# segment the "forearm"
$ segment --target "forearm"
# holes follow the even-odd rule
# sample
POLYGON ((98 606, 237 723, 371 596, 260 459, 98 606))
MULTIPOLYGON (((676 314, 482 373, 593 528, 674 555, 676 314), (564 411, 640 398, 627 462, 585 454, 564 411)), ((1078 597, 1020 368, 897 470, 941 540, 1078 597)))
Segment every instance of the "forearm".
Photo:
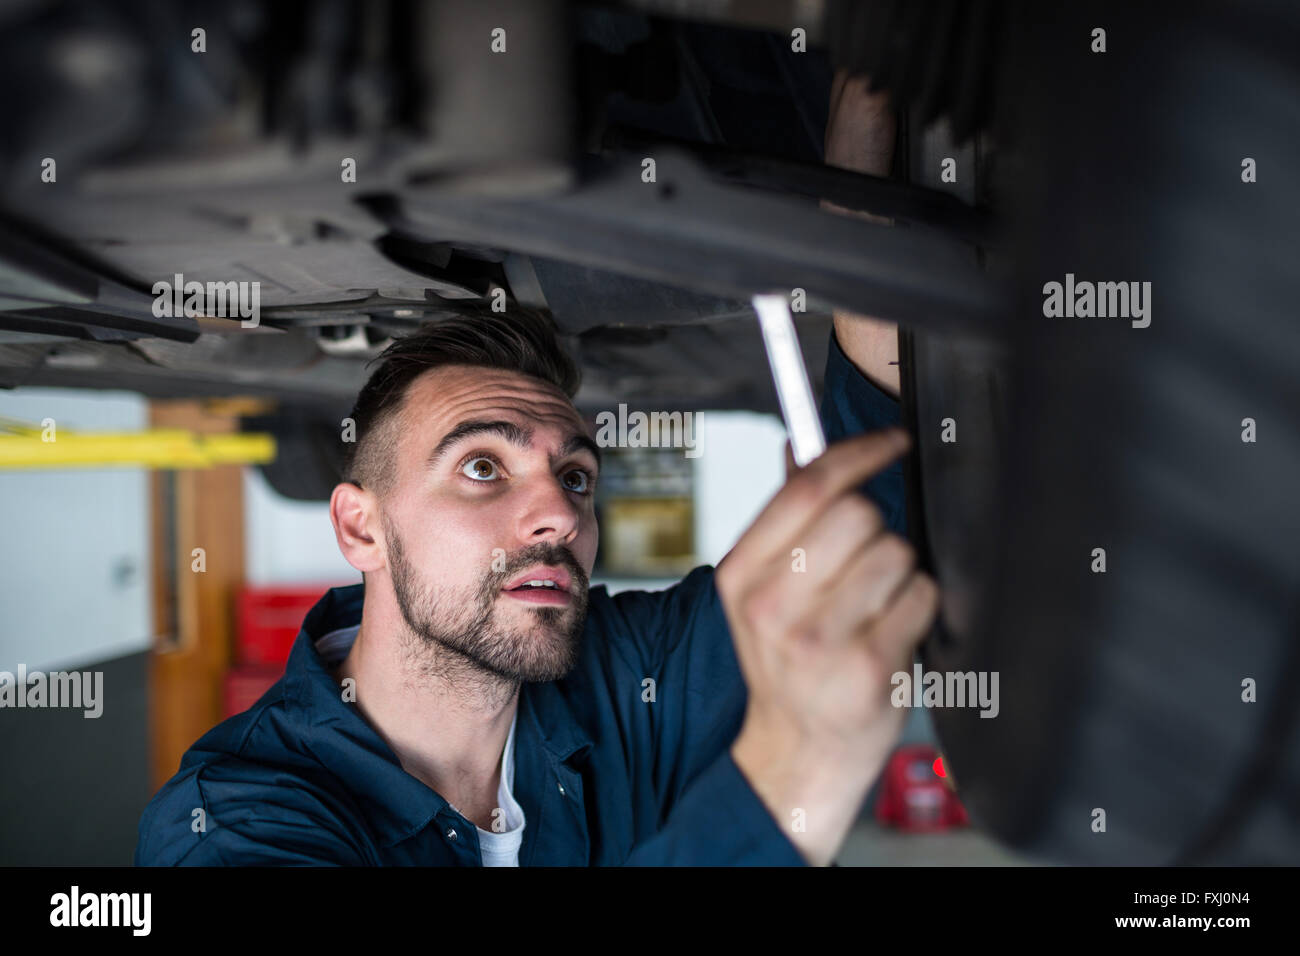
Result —
POLYGON ((880 768, 859 759, 819 750, 816 744, 791 738, 777 727, 765 729, 749 718, 731 747, 732 758, 750 785, 809 864, 823 867, 833 861, 859 814, 864 798, 880 768))
POLYGON ((884 178, 890 174, 897 130, 897 120, 887 92, 870 92, 868 76, 849 77, 841 70, 836 73, 833 83, 828 122, 824 145, 825 164, 884 178))
MULTIPOLYGON (((828 165, 882 177, 890 174, 898 122, 886 93, 870 93, 866 77, 849 77, 840 70, 834 78, 825 144, 825 160, 828 165)), ((897 329, 894 323, 837 309, 834 313, 835 334, 846 356, 863 375, 896 398, 900 393, 897 329)), ((823 207, 840 213, 882 222, 889 222, 871 214, 851 211, 824 200, 823 207)))
POLYGON ((901 389, 898 357, 897 324, 836 309, 834 313, 834 332, 845 355, 860 372, 881 389, 898 399, 901 389))
POLYGON ((671 811, 666 822, 650 837, 637 843, 624 863, 630 866, 807 866, 807 859, 793 841, 791 829, 775 819, 770 808, 749 780, 749 774, 737 764, 733 753, 723 752, 705 771, 693 780, 671 811), (720 826, 719 812, 726 812, 725 822, 720 826))

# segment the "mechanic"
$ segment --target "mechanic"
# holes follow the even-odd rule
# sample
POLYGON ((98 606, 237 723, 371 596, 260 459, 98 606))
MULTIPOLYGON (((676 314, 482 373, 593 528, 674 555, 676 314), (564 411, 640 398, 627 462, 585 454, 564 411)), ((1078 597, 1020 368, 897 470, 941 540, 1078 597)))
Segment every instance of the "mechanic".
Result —
POLYGON ((937 590, 894 529, 901 528, 901 481, 895 460, 907 447, 889 384, 888 326, 837 312, 820 410, 830 449, 787 480, 716 570, 703 566, 666 591, 609 593, 587 587, 598 544, 593 498, 600 452, 572 403, 579 377, 545 316, 521 310, 442 321, 390 345, 357 400, 346 480, 333 491, 329 509, 339 547, 365 583, 328 592, 306 617, 282 678, 254 707, 214 728, 195 744, 143 814, 135 862, 146 865, 664 865, 831 864, 898 735, 906 711, 890 706, 890 674, 907 669, 936 609, 937 590), (878 507, 855 490, 873 474, 878 507), (802 573, 795 571, 794 549, 807 555, 802 573))

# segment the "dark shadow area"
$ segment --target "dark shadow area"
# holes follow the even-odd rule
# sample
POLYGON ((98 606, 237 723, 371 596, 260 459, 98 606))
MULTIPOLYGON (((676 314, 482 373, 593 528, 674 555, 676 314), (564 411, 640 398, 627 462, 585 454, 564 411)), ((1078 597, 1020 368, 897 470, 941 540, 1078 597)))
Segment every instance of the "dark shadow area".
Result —
POLYGON ((148 652, 75 667, 79 671, 103 671, 103 710, 100 717, 88 720, 81 709, 5 709, 0 712, 0 749, 6 770, 0 777, 0 866, 92 865, 131 865, 138 821, 151 794, 149 785, 147 704, 148 652))

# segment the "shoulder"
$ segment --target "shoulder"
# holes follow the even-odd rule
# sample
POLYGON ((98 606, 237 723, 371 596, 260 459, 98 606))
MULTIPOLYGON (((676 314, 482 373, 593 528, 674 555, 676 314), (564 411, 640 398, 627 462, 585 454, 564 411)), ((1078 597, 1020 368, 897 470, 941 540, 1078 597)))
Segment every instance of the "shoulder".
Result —
POLYGON ((260 865, 363 864, 374 862, 363 818, 339 782, 310 757, 289 747, 268 747, 265 742, 282 732, 280 706, 265 700, 252 710, 223 722, 199 740, 186 754, 179 770, 149 802, 139 824, 136 865, 260 865))
POLYGON ((603 587, 593 589, 590 596, 587 625, 590 639, 601 648, 617 652, 627 664, 642 673, 661 664, 666 657, 702 638, 714 640, 720 637, 730 640, 725 617, 714 583, 714 568, 701 565, 675 585, 660 591, 627 590, 612 595, 603 587))

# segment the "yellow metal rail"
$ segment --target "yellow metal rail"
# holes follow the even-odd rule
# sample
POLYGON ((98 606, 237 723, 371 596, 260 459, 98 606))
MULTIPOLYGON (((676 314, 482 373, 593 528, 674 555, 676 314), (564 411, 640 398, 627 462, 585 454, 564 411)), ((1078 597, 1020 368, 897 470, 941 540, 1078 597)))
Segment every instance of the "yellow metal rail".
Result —
POLYGON ((155 469, 198 469, 230 464, 266 464, 276 457, 276 444, 272 435, 261 433, 233 434, 204 434, 178 429, 155 429, 133 432, 76 432, 60 426, 48 428, 0 419, 0 470, 118 467, 139 467, 155 469))

